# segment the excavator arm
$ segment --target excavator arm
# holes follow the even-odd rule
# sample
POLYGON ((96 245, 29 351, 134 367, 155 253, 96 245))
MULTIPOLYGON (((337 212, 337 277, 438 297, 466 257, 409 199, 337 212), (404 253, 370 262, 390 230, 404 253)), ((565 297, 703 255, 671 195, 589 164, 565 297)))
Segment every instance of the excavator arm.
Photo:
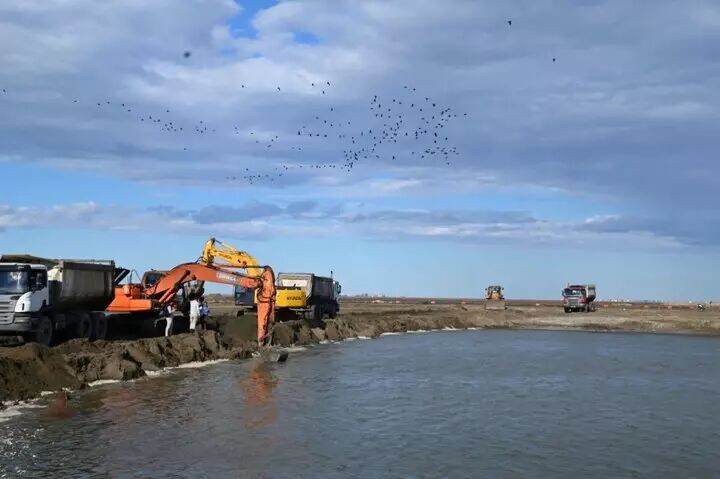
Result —
POLYGON ((183 284, 192 281, 199 281, 235 285, 251 288, 256 288, 257 292, 258 341, 262 343, 266 337, 269 325, 273 323, 275 318, 275 279, 273 270, 268 266, 263 267, 261 275, 257 277, 245 276, 229 270, 210 265, 195 263, 186 263, 177 266, 166 273, 148 293, 153 298, 164 304, 172 300, 183 284))
POLYGON ((253 256, 230 245, 219 241, 214 238, 210 238, 204 246, 201 258, 201 262, 206 265, 214 265, 216 259, 221 259, 224 263, 219 266, 226 266, 245 269, 250 276, 256 277, 261 276, 263 270, 253 256))
POLYGON ((194 263, 181 264, 166 272, 153 287, 149 288, 147 294, 162 304, 170 302, 183 284, 193 281, 199 281, 235 285, 239 285, 250 288, 258 288, 260 292, 259 297, 265 303, 272 302, 275 292, 274 271, 268 266, 263 267, 260 276, 246 276, 217 266, 194 263))
MULTIPOLYGON (((226 268, 242 268, 246 270, 248 275, 252 277, 257 277, 262 275, 263 267, 259 265, 255 257, 228 244, 219 241, 214 238, 210 238, 205 244, 200 259, 200 263, 207 265, 214 265, 226 268), (215 263, 217 259, 222 260, 222 262, 215 263)), ((305 308, 307 305, 307 298, 304 292, 291 288, 285 288, 281 287, 275 291, 274 289, 276 307, 280 309, 297 308, 305 308)), ((258 290, 256 296, 256 304, 267 300, 268 290, 264 291, 258 290)))

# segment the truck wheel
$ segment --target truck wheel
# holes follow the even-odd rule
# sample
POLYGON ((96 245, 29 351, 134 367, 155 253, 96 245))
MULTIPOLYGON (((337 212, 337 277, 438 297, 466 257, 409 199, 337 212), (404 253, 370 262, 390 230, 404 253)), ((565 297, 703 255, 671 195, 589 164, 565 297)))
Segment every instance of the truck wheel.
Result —
POLYGON ((90 340, 92 339, 93 331, 93 327, 92 321, 89 314, 83 313, 78 315, 76 319, 76 325, 75 334, 77 338, 80 338, 90 340))
POLYGON ((565 313, 567 314, 571 313, 571 309, 567 307, 565 307, 564 310, 565 313))
POLYGON ((331 319, 335 319, 337 316, 337 308, 333 307, 330 312, 329 314, 329 318, 331 319))
POLYGON ((93 316, 93 321, 94 339, 101 340, 107 339, 108 335, 108 320, 105 314, 99 313, 94 313, 93 316))
POLYGON ((306 315, 307 321, 311 327, 322 327, 322 312, 320 308, 316 305, 312 305, 306 315))
POLYGON ((37 327, 34 336, 34 340, 39 343, 47 346, 51 346, 54 342, 55 336, 54 326, 53 322, 49 317, 45 316, 41 316, 38 321, 37 327))

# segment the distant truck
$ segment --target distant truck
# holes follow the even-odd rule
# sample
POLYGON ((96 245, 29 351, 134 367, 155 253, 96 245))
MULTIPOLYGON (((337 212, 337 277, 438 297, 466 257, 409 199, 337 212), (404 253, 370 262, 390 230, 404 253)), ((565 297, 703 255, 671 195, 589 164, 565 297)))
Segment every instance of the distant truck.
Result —
POLYGON ((116 271, 114 261, 82 260, 56 260, 23 255, 1 255, 0 260, 0 334, 22 336, 28 341, 35 341, 49 346, 60 338, 103 338, 107 335, 108 325, 104 311, 114 298, 116 271))
POLYGON ((588 312, 595 311, 596 287, 594 284, 577 284, 571 285, 570 284, 562 291, 563 301, 563 306, 565 313, 578 312, 588 312))

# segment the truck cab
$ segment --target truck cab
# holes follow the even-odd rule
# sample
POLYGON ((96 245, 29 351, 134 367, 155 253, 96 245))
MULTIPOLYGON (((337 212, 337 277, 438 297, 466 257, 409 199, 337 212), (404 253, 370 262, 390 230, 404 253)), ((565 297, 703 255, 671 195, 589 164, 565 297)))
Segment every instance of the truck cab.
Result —
POLYGON ((596 289, 594 285, 569 285, 562 290, 563 306, 565 313, 578 312, 589 312, 595 310, 594 301, 596 297, 596 289))
POLYGON ((31 318, 37 317, 41 310, 49 304, 49 290, 47 281, 48 271, 46 265, 27 263, 0 263, 0 332, 11 332, 20 334, 31 330, 31 318))

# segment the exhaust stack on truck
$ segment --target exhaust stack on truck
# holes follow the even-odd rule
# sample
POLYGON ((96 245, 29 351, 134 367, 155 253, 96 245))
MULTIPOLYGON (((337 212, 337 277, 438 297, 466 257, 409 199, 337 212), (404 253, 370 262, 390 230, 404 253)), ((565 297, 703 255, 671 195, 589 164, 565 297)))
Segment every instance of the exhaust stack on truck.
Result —
POLYGON ((0 260, 0 334, 19 335, 30 341, 35 341, 48 345, 56 341, 61 334, 65 338, 104 338, 107 334, 107 320, 104 311, 114 298, 115 265, 113 261, 97 260, 64 260, 42 258, 26 255, 1 255, 0 260))

